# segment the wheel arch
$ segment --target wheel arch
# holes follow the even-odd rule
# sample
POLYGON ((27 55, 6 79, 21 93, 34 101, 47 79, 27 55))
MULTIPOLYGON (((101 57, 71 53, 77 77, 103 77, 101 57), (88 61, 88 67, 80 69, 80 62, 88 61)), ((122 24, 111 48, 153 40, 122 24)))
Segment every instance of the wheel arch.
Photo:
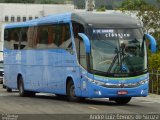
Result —
POLYGON ((67 92, 67 87, 68 83, 72 81, 73 83, 74 84, 75 84, 74 80, 72 76, 68 76, 66 80, 66 95, 68 91, 67 92))

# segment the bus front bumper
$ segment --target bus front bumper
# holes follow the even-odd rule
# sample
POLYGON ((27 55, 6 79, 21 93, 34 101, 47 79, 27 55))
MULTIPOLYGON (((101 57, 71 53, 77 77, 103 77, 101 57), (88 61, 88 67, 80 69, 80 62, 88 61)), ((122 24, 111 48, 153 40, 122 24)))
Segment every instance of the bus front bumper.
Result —
POLYGON ((148 94, 148 85, 147 83, 138 87, 132 88, 108 88, 92 84, 88 85, 90 86, 89 89, 89 96, 92 98, 106 98, 121 97, 146 97, 148 94))
POLYGON ((82 92, 82 96, 84 97, 95 98, 107 98, 122 97, 146 97, 148 94, 148 82, 145 83, 141 85, 134 87, 126 88, 122 86, 123 87, 116 88, 112 87, 114 88, 109 88, 104 86, 98 85, 91 82, 86 82, 86 83, 85 87, 83 82, 82 90, 81 88, 82 92))

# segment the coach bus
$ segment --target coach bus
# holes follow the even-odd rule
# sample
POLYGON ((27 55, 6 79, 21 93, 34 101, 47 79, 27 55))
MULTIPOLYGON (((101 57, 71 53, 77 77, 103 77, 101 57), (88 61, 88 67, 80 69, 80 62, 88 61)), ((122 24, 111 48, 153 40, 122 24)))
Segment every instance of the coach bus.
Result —
POLYGON ((108 98, 119 104, 126 104, 130 101, 132 97, 144 97, 148 95, 148 86, 149 76, 147 68, 147 49, 146 40, 150 40, 150 47, 152 52, 156 52, 156 41, 151 35, 143 33, 143 26, 139 21, 129 16, 123 14, 85 13, 67 13, 48 16, 25 22, 7 24, 4 29, 4 83, 7 88, 7 91, 11 91, 18 88, 20 96, 34 95, 39 92, 48 93, 52 93, 58 95, 66 95, 69 101, 77 101, 84 98, 108 98))

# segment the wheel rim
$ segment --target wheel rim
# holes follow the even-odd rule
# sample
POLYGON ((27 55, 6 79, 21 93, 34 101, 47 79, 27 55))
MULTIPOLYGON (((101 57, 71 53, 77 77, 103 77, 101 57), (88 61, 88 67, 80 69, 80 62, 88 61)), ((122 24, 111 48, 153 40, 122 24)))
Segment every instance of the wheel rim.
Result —
POLYGON ((23 89, 22 82, 20 82, 20 93, 22 94, 23 93, 23 89))
POLYGON ((75 88, 73 84, 70 88, 70 96, 73 98, 75 98, 75 88))

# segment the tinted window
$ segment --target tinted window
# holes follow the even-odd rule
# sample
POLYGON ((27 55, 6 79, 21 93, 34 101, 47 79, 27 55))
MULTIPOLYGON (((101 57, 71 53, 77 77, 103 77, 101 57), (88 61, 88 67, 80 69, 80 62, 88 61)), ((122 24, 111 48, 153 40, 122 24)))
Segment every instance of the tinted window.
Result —
POLYGON ((38 39, 37 32, 38 28, 36 27, 29 27, 27 33, 27 49, 32 49, 36 47, 37 45, 38 40, 36 39, 38 39))
POLYGON ((28 40, 27 35, 28 28, 21 28, 20 35, 21 35, 20 39, 21 37, 20 42, 20 49, 26 49, 27 43, 27 38, 28 40))
POLYGON ((69 24, 61 24, 63 25, 59 25, 61 26, 59 32, 58 30, 59 33, 57 34, 61 35, 59 37, 59 42, 58 43, 60 48, 67 49, 72 48, 72 43, 70 35, 70 29, 69 24))
POLYGON ((38 34, 37 38, 38 42, 37 47, 39 49, 54 48, 60 48, 67 49, 72 48, 72 43, 70 37, 70 29, 69 24, 58 24, 60 25, 56 25, 40 26, 38 28, 38 34))
POLYGON ((43 49, 47 48, 48 40, 48 26, 40 26, 39 25, 38 30, 37 43, 38 41, 37 48, 39 49, 43 49))
POLYGON ((33 27, 16 28, 12 29, 6 29, 4 33, 5 44, 5 48, 12 49, 19 49, 17 48, 24 49, 45 49, 62 48, 67 50, 71 50, 72 48, 72 44, 70 34, 70 29, 69 24, 61 24, 57 25, 45 25, 33 27), (19 44, 20 42, 20 46, 19 44))
MULTIPOLYGON (((73 27, 74 39, 75 42, 77 55, 79 61, 81 64, 83 60, 84 61, 84 60, 85 59, 81 60, 81 63, 80 61, 80 57, 81 59, 84 54, 84 52, 82 50, 84 46, 81 44, 84 44, 80 37, 79 38, 78 33, 84 33, 84 29, 83 25, 82 25, 78 23, 73 23, 73 27), (81 52, 83 52, 80 56, 80 49, 81 47, 81 52)), ((85 67, 84 63, 82 66, 85 67)))
POLYGON ((10 36, 9 31, 10 33, 9 29, 5 29, 4 34, 4 46, 6 49, 10 49, 9 44, 10 39, 9 38, 9 34, 10 36))
POLYGON ((58 47, 55 42, 56 30, 56 25, 50 25, 52 26, 48 26, 48 48, 58 48, 58 47))
POLYGON ((37 43, 44 44, 48 44, 48 28, 50 27, 46 26, 42 26, 44 27, 39 27, 39 42, 37 43))
POLYGON ((82 39, 80 39, 80 64, 85 68, 87 68, 87 60, 86 57, 87 59, 86 55, 84 43, 82 39))
POLYGON ((20 28, 14 29, 16 28, 12 29, 6 29, 4 33, 4 37, 5 41, 4 39, 5 43, 4 43, 6 48, 9 49, 18 49, 19 45, 19 38, 20 28))

